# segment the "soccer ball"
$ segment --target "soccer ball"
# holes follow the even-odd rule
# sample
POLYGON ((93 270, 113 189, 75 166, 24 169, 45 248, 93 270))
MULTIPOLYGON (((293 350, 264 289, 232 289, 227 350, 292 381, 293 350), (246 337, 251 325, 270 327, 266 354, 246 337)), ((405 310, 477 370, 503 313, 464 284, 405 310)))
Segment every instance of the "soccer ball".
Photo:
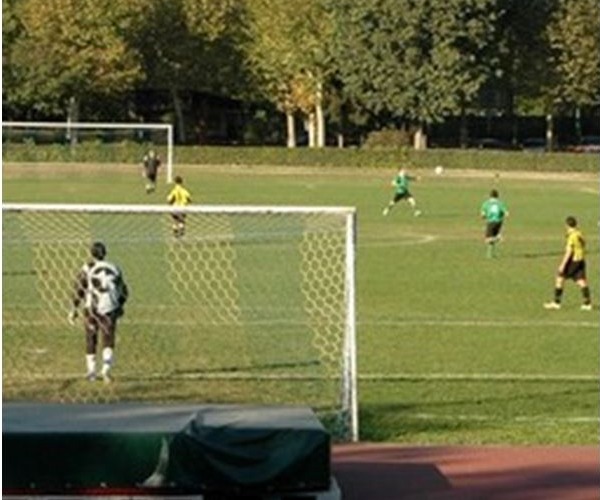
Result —
POLYGON ((434 171, 436 175, 442 175, 444 171, 444 167, 440 165, 439 165, 435 167, 434 171))

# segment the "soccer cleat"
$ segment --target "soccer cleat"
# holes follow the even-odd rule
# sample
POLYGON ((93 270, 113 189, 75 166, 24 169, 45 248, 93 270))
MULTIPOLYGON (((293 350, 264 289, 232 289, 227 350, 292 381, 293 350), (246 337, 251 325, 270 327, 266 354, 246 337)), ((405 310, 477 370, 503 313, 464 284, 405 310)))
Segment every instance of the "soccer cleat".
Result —
POLYGON ((92 382, 94 382, 96 379, 96 374, 92 372, 86 374, 86 380, 92 382))
POLYGON ((415 210, 414 212, 414 216, 417 217, 418 217, 423 213, 419 210, 415 210))
POLYGON ((387 207, 385 208, 384 209, 382 213, 383 216, 387 216, 389 213, 389 208, 387 207))
POLYGON ((583 311, 592 311, 593 307, 592 308, 592 304, 582 304, 580 308, 583 311))
POLYGON ((561 304, 554 301, 552 301, 544 304, 544 308, 548 310, 557 310, 561 309, 561 304))
POLYGON ((112 378, 109 373, 106 373, 102 374, 102 379, 105 384, 109 384, 112 382, 112 378))

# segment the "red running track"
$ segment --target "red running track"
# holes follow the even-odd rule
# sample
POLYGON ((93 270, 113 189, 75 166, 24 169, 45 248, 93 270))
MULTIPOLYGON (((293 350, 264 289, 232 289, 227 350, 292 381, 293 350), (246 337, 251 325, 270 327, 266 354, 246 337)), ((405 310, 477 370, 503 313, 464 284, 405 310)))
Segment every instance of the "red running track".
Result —
POLYGON ((514 447, 496 446, 471 447, 431 446, 420 447, 370 444, 335 445, 332 456, 333 473, 342 492, 342 500, 573 500, 600 500, 600 452, 598 447, 590 446, 557 447, 545 446, 514 447))

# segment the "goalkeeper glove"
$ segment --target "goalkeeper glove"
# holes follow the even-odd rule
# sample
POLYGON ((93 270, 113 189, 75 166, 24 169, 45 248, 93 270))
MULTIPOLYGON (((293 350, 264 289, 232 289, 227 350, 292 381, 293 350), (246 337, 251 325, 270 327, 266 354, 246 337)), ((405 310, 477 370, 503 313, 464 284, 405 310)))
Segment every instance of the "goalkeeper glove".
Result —
POLYGON ((71 325, 75 325, 75 321, 78 316, 78 310, 74 308, 72 309, 71 309, 68 315, 68 320, 71 325))

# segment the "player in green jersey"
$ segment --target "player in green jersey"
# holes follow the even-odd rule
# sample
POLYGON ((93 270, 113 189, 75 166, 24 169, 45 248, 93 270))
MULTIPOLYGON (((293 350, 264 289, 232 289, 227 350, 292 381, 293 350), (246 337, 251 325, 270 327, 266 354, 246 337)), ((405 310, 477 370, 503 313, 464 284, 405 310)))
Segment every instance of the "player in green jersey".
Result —
POLYGON ((394 195, 383 211, 383 215, 387 216, 392 208, 401 200, 406 199, 413 210, 414 217, 421 215, 421 211, 417 209, 416 203, 415 199, 409 190, 409 183, 413 180, 418 180, 418 177, 409 176, 404 168, 400 168, 395 178, 392 180, 391 185, 395 188, 394 195))
POLYGON ((566 279, 571 279, 577 283, 581 290, 583 301, 581 309, 585 311, 591 311, 592 307, 589 287, 586 276, 585 251, 585 240, 582 233, 577 226, 577 220, 572 216, 566 217, 566 244, 565 251, 557 272, 555 280, 554 297, 554 301, 543 304, 546 309, 560 309, 563 292, 564 283, 566 279))
POLYGON ((482 205, 480 211, 481 217, 486 220, 485 237, 485 242, 487 246, 487 257, 491 258, 496 256, 496 245, 501 239, 501 231, 504 220, 509 214, 506 204, 499 199, 499 192, 495 189, 491 189, 490 196, 482 205))

